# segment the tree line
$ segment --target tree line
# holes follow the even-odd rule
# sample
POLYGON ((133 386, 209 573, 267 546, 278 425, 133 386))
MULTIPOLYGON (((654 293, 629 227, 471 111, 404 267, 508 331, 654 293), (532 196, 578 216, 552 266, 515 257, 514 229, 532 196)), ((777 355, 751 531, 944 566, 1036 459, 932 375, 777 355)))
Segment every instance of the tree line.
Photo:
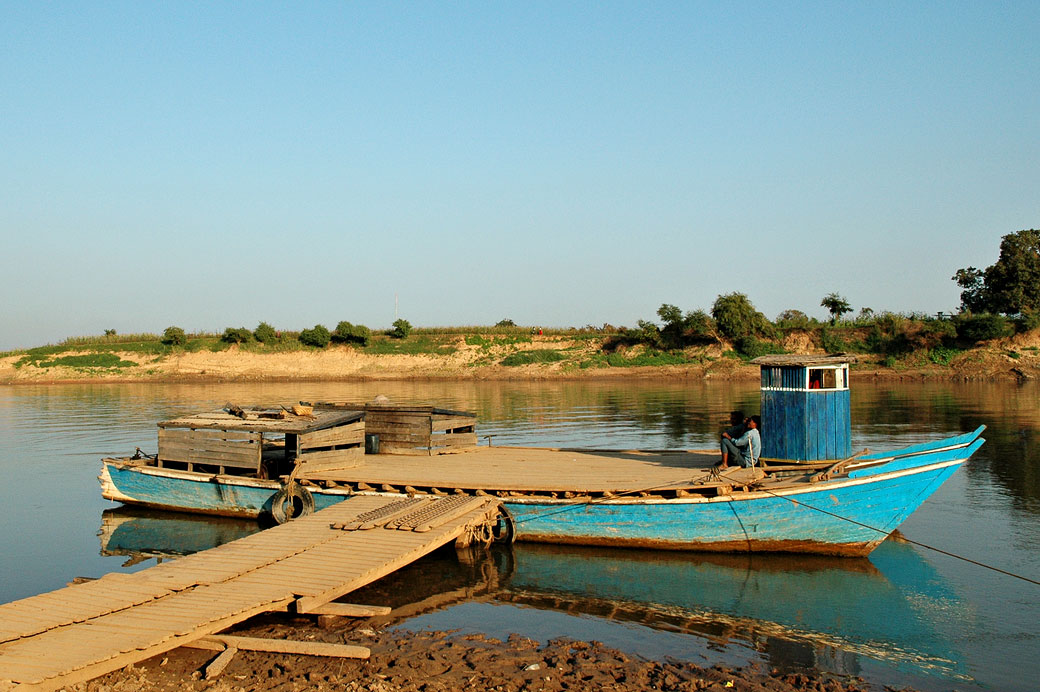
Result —
POLYGON ((824 296, 819 304, 830 312, 830 322, 822 323, 795 309, 784 310, 773 322, 757 310, 747 295, 737 292, 718 296, 709 311, 698 309, 686 312, 671 304, 662 304, 657 313, 658 321, 639 320, 636 329, 623 330, 613 345, 640 344, 663 350, 675 350, 715 343, 728 343, 739 356, 750 357, 783 352, 782 337, 793 329, 815 331, 819 346, 829 351, 849 350, 874 353, 893 358, 917 350, 928 350, 935 361, 947 360, 960 349, 984 341, 1040 327, 1040 230, 1023 230, 1003 237, 997 262, 983 270, 972 267, 957 270, 952 278, 963 289, 959 313, 948 315, 877 313, 865 306, 854 320, 845 322, 842 318, 853 310, 851 304, 836 291, 824 296))

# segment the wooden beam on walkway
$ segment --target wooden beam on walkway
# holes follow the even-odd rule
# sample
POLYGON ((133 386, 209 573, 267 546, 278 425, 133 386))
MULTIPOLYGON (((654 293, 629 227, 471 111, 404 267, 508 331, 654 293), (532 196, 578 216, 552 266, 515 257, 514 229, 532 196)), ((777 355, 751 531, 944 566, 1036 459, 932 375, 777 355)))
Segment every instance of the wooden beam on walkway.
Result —
POLYGON ((184 647, 209 649, 213 646, 223 646, 225 651, 229 649, 303 655, 366 659, 370 657, 370 650, 366 647, 351 645, 321 642, 262 638, 220 634, 208 636, 194 642, 186 643, 184 647))
POLYGON ((379 616, 388 614, 392 611, 392 607, 384 606, 363 605, 331 602, 310 610, 308 614, 332 616, 360 618, 379 616))

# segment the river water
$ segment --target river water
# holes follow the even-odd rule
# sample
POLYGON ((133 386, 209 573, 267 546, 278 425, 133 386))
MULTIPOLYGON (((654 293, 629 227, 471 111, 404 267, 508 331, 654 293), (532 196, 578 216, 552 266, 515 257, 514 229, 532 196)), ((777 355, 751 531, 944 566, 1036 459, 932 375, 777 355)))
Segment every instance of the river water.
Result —
MULTIPOLYGON (((853 381, 853 448, 879 451, 987 427, 984 447, 899 530, 867 559, 688 554, 525 546, 457 554, 447 549, 355 595, 415 613, 403 627, 479 631, 503 638, 513 631, 543 641, 559 636, 599 640, 637 655, 863 676, 873 682, 924 689, 1035 690, 1040 676, 1040 586, 945 554, 949 553, 1040 582, 1040 388, 1037 384, 875 383, 853 381)), ((628 448, 703 448, 712 446, 729 409, 758 412, 758 390, 752 383, 616 382, 441 382, 79 385, 0 387, 0 503, 0 603, 60 587, 74 577, 141 569, 176 554, 211 547, 257 530, 252 522, 128 510, 101 499, 96 478, 102 456, 155 451, 156 421, 224 405, 325 400, 365 401, 381 393, 398 402, 429 403, 477 412, 479 436, 493 435, 494 444, 628 448)))

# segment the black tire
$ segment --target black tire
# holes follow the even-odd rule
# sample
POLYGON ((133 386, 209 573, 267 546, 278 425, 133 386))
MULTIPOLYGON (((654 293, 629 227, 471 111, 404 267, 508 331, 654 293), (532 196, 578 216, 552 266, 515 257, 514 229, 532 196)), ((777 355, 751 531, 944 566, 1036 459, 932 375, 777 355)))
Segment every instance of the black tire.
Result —
POLYGON ((496 523, 492 528, 492 536, 495 543, 502 544, 512 544, 515 540, 515 523, 513 518, 509 512, 504 507, 500 507, 496 523))
POLYGON ((308 490, 296 482, 292 482, 278 491, 272 498, 271 505, 271 516, 277 524, 283 524, 293 519, 312 514, 315 508, 314 498, 308 490))

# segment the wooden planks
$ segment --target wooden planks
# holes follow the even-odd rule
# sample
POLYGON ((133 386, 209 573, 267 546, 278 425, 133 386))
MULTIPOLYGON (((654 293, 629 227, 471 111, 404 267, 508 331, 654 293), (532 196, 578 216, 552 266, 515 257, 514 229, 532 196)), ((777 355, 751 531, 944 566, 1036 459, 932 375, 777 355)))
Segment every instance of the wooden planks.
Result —
POLYGON ((257 432, 210 430, 170 429, 160 428, 158 438, 158 457, 160 466, 166 462, 181 462, 189 465, 200 464, 219 466, 222 472, 224 467, 259 469, 262 449, 262 434, 257 432))
POLYGON ((165 421, 158 423, 160 429, 167 428, 209 429, 277 433, 290 433, 297 434, 345 424, 359 420, 364 416, 361 410, 317 410, 309 415, 298 416, 291 414, 282 419, 268 419, 259 417, 260 410, 254 409, 245 409, 247 419, 241 419, 222 410, 212 411, 165 421))
POLYGON ((346 445, 361 445, 364 441, 365 425, 361 422, 340 426, 299 434, 299 448, 303 450, 332 447, 346 445))
MULTIPOLYGON (((720 458, 718 452, 652 451, 619 450, 609 451, 481 446, 458 454, 439 456, 433 464, 429 459, 400 455, 385 455, 356 469, 327 472, 313 478, 346 483, 365 483, 377 489, 385 484, 402 489, 406 486, 454 489, 518 492, 627 493, 658 487, 691 488, 711 485, 708 475, 711 465, 720 458)), ((750 473, 745 469, 739 469, 738 477, 742 479, 746 471, 750 482, 750 473)))
POLYGON ((366 406, 366 433, 379 436, 379 454, 415 454, 430 455, 436 452, 449 451, 476 446, 476 416, 468 413, 423 407, 366 406))
MULTIPOLYGON (((201 553, 135 573, 105 578, 1 606, 6 640, 0 643, 0 679, 42 690, 54 690, 81 682, 191 642, 199 641, 260 612, 283 609, 294 603, 297 612, 306 613, 330 607, 328 603, 462 536, 495 515, 498 504, 486 497, 466 515, 451 519, 425 533, 397 529, 354 532, 331 528, 333 523, 348 523, 364 512, 374 512, 393 499, 360 496, 304 518, 201 553)), ((225 646, 248 649, 248 642, 225 639, 225 646)))

